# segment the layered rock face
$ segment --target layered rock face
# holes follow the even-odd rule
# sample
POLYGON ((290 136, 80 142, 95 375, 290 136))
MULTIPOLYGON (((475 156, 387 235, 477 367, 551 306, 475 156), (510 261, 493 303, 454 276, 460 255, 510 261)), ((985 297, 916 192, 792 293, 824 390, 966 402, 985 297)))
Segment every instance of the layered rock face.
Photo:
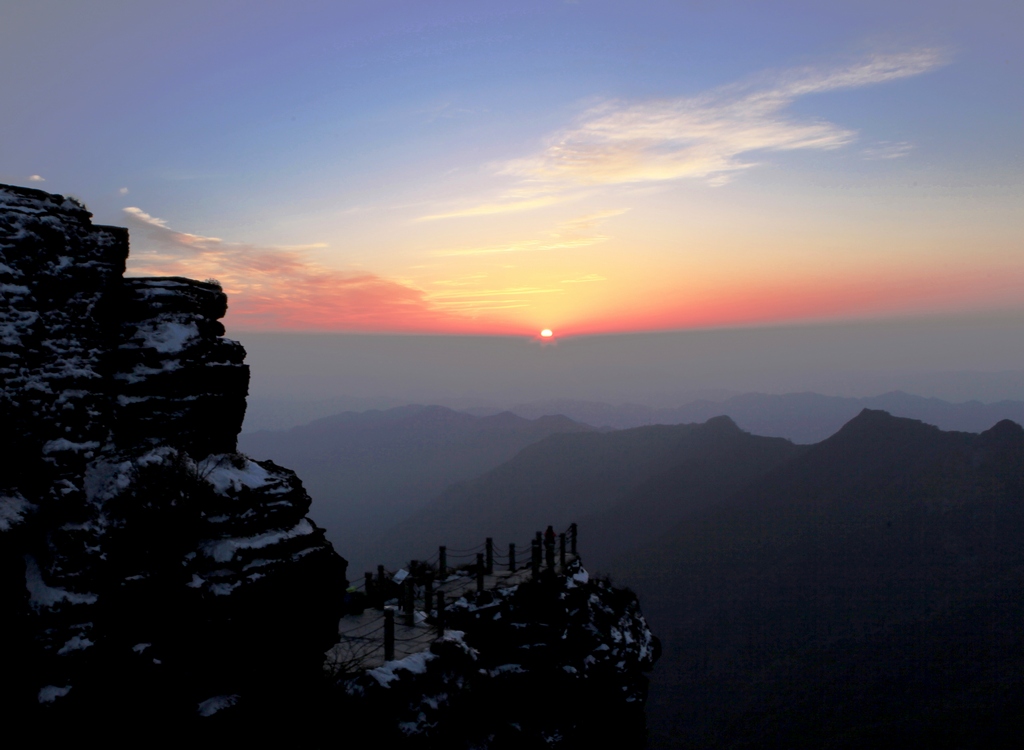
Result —
POLYGON ((179 278, 123 278, 129 243, 125 229, 91 225, 89 213, 76 201, 30 189, 0 185, 0 612, 12 656, 3 676, 3 708, 26 716, 40 710, 93 717, 195 716, 200 703, 219 696, 263 695, 290 674, 318 674, 324 649, 331 644, 345 585, 343 561, 308 517, 309 498, 295 474, 270 462, 255 462, 235 452, 249 380, 242 346, 222 336, 227 300, 218 285, 179 278))
POLYGON ((336 640, 346 590, 345 563, 306 514, 311 501, 293 471, 236 452, 249 378, 242 345, 223 337, 226 296, 218 285, 181 278, 123 278, 129 245, 126 230, 91 225, 90 214, 73 199, 0 184, 0 628, 0 725, 44 727, 48 740, 113 737, 116 745, 249 743, 264 747, 279 739, 299 748, 332 745, 354 726, 411 746, 480 747, 574 746, 621 733, 623 740, 642 740, 646 671, 656 659, 655 643, 633 595, 589 579, 583 569, 457 600, 451 606, 448 637, 426 651, 370 672, 342 673, 324 657, 336 640))

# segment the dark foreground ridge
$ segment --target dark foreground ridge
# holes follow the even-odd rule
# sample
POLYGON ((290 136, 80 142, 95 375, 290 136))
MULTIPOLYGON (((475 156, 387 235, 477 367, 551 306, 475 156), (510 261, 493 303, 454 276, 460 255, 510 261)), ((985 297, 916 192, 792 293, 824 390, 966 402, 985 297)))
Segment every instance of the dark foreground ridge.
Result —
POLYGON ((653 640, 633 595, 592 580, 577 566, 503 591, 470 596, 453 605, 449 634, 413 660, 380 667, 388 676, 332 670, 324 655, 338 640, 338 623, 345 607, 346 564, 307 515, 310 500, 296 474, 269 461, 255 461, 235 450, 250 377, 241 345, 222 336, 227 299, 219 285, 180 278, 124 278, 128 232, 90 224, 91 216, 79 202, 36 190, 0 185, 0 618, 6 655, 0 681, 0 709, 5 726, 46 724, 49 734, 148 737, 153 730, 200 740, 286 737, 292 746, 314 747, 341 736, 339 726, 372 715, 387 723, 385 732, 420 746, 572 746, 582 739, 582 726, 618 726, 632 738, 642 738, 646 680, 640 672, 653 666, 653 640), (479 704, 487 697, 504 703, 496 713, 479 704))

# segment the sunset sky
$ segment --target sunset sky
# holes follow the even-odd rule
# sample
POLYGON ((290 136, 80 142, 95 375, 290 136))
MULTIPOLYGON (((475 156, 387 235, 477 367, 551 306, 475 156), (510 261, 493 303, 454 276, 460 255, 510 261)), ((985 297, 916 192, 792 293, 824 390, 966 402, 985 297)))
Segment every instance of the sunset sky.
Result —
POLYGON ((553 336, 1020 310, 1024 308, 1024 4, 1017 2, 555 2, 134 2, 0 2, 0 180, 78 196, 102 222, 131 228, 130 273, 217 277, 230 295, 229 329, 461 333, 553 336))

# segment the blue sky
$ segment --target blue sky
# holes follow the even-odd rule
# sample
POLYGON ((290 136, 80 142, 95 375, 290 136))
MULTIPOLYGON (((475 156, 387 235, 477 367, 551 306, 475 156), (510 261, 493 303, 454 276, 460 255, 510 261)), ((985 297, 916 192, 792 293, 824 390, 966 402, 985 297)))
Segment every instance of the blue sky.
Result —
POLYGON ((9 3, 0 8, 0 101, 0 180, 81 196, 100 221, 131 227, 134 271, 220 277, 233 298, 231 325, 252 329, 376 330, 524 334, 548 326, 565 335, 1020 308, 1021 236, 1024 11, 1016 3, 868 2, 447 2, 145 3, 101 1, 9 3))

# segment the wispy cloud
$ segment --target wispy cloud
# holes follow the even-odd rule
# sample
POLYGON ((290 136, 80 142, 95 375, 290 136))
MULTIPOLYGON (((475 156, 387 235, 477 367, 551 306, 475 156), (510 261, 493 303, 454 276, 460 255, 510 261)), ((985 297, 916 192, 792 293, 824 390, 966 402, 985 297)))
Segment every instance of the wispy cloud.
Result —
POLYGON ((429 302, 422 290, 367 272, 347 272, 322 266, 309 258, 309 251, 325 245, 283 246, 260 246, 226 241, 220 238, 176 231, 167 222, 135 206, 122 210, 133 234, 128 269, 132 275, 173 275, 219 279, 230 297, 230 319, 234 325, 249 329, 402 330, 457 330, 467 322, 429 302))
POLYGON ((547 206, 567 200, 569 196, 553 195, 544 195, 539 197, 519 198, 514 197, 503 201, 484 204, 448 212, 426 215, 417 218, 416 221, 432 221, 442 219, 487 215, 524 211, 547 206))
POLYGON ((429 293, 427 297, 431 303, 442 309, 474 317, 487 312, 530 307, 530 299, 538 295, 561 294, 566 290, 556 287, 520 286, 509 286, 509 287, 466 289, 448 289, 429 293))
POLYGON ((605 242, 610 238, 601 231, 601 225, 609 218, 625 213, 629 209, 613 209, 574 218, 560 223, 543 238, 534 238, 483 246, 456 248, 447 248, 434 251, 434 256, 449 257, 490 255, 523 252, 547 251, 585 247, 605 242))
POLYGON ((567 199, 577 190, 605 186, 664 182, 689 178, 706 180, 711 186, 724 184, 737 174, 756 166, 758 153, 803 150, 825 150, 843 147, 857 139, 856 131, 828 121, 794 115, 786 110, 797 100, 810 95, 869 86, 922 74, 943 65, 946 57, 936 49, 919 49, 901 53, 874 55, 846 65, 825 69, 806 67, 763 74, 754 79, 718 88, 702 95, 638 102, 606 101, 585 111, 574 125, 549 136, 540 152, 499 165, 496 173, 515 178, 518 184, 501 199, 435 214, 424 219, 452 218, 531 209, 567 199), (523 198, 526 191, 541 197, 523 198))
POLYGON ((935 50, 920 50, 903 54, 876 56, 843 68, 827 71, 799 69, 764 78, 758 82, 729 86, 701 96, 631 104, 608 102, 586 112, 577 126, 555 135, 540 154, 507 163, 502 171, 531 181, 575 185, 612 184, 695 178, 722 177, 755 166, 755 162, 744 156, 754 152, 835 149, 854 141, 856 132, 826 121, 791 117, 785 111, 796 99, 812 94, 866 86, 925 73, 941 64, 943 57, 935 50))
POLYGON ((912 143, 906 142, 892 142, 882 141, 862 150, 862 154, 866 159, 873 160, 888 160, 901 158, 909 154, 913 147, 912 143))
POLYGON ((38 174, 34 174, 28 177, 28 182, 46 182, 45 178, 38 174))
POLYGON ((171 229, 166 220, 153 216, 137 207, 126 207, 122 210, 130 219, 149 228, 151 238, 160 240, 162 244, 182 245, 192 247, 208 247, 224 243, 220 238, 204 236, 176 231, 171 229))
POLYGON ((606 277, 596 274, 588 274, 575 278, 562 280, 560 283, 565 284, 569 284, 586 283, 606 281, 606 277))

